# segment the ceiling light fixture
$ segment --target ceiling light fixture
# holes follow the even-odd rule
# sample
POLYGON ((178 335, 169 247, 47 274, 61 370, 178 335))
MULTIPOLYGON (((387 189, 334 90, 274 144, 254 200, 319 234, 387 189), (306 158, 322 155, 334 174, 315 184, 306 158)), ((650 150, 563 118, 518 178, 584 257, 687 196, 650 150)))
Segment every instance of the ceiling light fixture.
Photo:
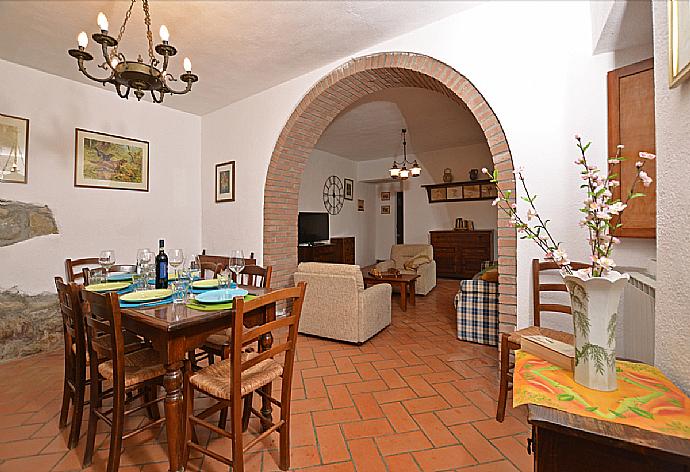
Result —
POLYGON ((198 76, 191 72, 191 61, 186 57, 183 62, 185 73, 180 75, 179 80, 187 84, 185 89, 179 91, 169 88, 168 82, 178 81, 167 70, 169 63, 169 58, 177 54, 176 48, 169 44, 170 35, 166 25, 161 25, 159 33, 162 43, 155 46, 155 51, 162 56, 162 67, 158 67, 161 63, 154 54, 153 38, 150 27, 151 23, 148 0, 142 0, 148 45, 148 63, 139 55, 137 61, 130 61, 118 50, 118 46, 123 36, 134 5, 137 0, 132 0, 116 39, 108 34, 109 23, 106 17, 102 12, 98 14, 97 22, 101 32, 93 34, 92 39, 101 46, 105 62, 97 66, 110 74, 104 78, 98 78, 90 74, 84 66, 84 62, 95 59, 86 49, 89 41, 87 34, 81 31, 78 36, 78 49, 71 49, 67 52, 78 61, 79 70, 88 78, 103 85, 110 83, 114 85, 118 95, 122 98, 127 99, 132 88, 138 100, 142 99, 146 92, 150 92, 153 102, 162 103, 166 94, 171 94, 181 95, 190 92, 193 83, 198 81, 198 76))
POLYGON ((407 180, 410 176, 417 177, 421 175, 421 168, 415 159, 414 163, 407 160, 406 151, 406 129, 402 129, 403 159, 401 162, 393 160, 393 164, 389 171, 391 177, 395 180, 407 180), (408 169, 408 165, 412 166, 408 169))

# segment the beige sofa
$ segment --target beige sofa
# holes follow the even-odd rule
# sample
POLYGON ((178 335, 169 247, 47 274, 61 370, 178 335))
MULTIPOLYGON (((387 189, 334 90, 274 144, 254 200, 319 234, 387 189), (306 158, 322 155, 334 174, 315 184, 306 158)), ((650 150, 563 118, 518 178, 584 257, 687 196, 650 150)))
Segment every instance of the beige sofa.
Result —
POLYGON ((433 258, 433 246, 426 244, 397 244, 392 246, 389 260, 377 264, 377 267, 382 270, 386 270, 390 268, 395 268, 402 273, 409 274, 418 274, 420 277, 416 280, 415 293, 421 295, 427 295, 436 285, 436 264, 433 258), (410 261, 417 256, 421 256, 414 262, 410 261), (405 264, 412 262, 406 269, 405 264))
POLYGON ((391 286, 387 284, 375 285, 365 290, 360 267, 356 265, 334 264, 308 262, 300 263, 294 277, 296 283, 303 281, 307 282, 307 287, 299 327, 299 332, 338 340, 361 343, 372 337, 391 323, 391 286))

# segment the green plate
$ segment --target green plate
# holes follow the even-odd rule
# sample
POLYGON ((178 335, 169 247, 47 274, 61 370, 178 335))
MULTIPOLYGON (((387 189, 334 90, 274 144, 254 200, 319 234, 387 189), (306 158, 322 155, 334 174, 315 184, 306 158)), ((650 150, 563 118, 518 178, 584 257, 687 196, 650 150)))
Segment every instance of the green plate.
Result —
POLYGON ((84 288, 89 291, 100 293, 106 292, 117 291, 127 288, 130 284, 130 282, 110 282, 106 283, 93 284, 89 285, 84 288))
POLYGON ((155 289, 157 290, 152 290, 133 292, 120 296, 120 300, 130 303, 146 302, 151 301, 160 300, 171 296, 173 292, 171 289, 155 289))
POLYGON ((219 283, 218 279, 206 279, 204 280, 199 280, 195 281, 191 284, 193 288, 205 289, 214 288, 218 287, 218 283, 219 283))

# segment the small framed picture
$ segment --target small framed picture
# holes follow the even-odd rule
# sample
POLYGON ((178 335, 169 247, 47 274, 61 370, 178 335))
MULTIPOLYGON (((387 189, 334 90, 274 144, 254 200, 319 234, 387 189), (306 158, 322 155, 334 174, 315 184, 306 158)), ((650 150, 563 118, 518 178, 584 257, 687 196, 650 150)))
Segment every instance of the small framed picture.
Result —
POLYGON ((390 201, 391 195, 392 194, 388 191, 384 192, 381 192, 380 197, 381 197, 381 201, 390 201))
POLYGON ((463 193, 462 188, 461 186, 458 186, 454 187, 448 187, 447 190, 447 199, 450 200, 462 200, 463 198, 463 193))
POLYGON ((430 196, 429 197, 431 202, 443 201, 447 199, 447 189, 446 187, 443 187, 439 188, 432 188, 430 192, 430 196))
POLYGON ((477 199, 481 198, 480 186, 478 185, 468 185, 463 187, 463 193, 464 199, 477 199))
POLYGON ((148 191, 149 181, 149 143, 146 141, 76 128, 74 186, 79 187, 88 187, 148 191))
POLYGON ((497 189, 495 185, 493 184, 482 184, 481 187, 481 198, 496 198, 497 196, 497 189))
POLYGON ((686 0, 668 0, 669 40, 669 84, 670 88, 675 87, 682 81, 690 77, 690 3, 686 0))
POLYGON ((386 215, 390 214, 391 210, 390 209, 390 205, 382 205, 381 208, 381 214, 385 214, 386 215))
POLYGON ((16 117, 8 115, 0 114, 0 182, 23 183, 27 183, 27 169, 29 130, 29 120, 24 118, 16 117))
POLYGON ((354 186, 353 180, 345 178, 344 181, 344 196, 345 200, 353 200, 354 186))
POLYGON ((362 199, 358 199, 357 204, 357 211, 364 212, 364 200, 362 199))
POLYGON ((223 163, 216 164, 216 177, 215 200, 217 202, 230 202, 235 201, 235 161, 231 161, 223 163))

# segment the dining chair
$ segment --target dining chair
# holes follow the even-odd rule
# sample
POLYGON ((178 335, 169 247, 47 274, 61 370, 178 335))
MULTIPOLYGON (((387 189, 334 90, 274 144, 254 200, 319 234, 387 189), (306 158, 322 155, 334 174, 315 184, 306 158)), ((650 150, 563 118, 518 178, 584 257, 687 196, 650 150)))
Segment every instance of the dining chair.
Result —
POLYGON ((65 267, 67 282, 78 282, 83 280, 83 270, 84 266, 99 266, 99 257, 90 257, 92 258, 70 259, 65 259, 65 267))
POLYGON ((232 341, 230 357, 195 373, 186 368, 185 391, 187 422, 184 458, 185 466, 191 449, 201 452, 229 466, 236 472, 244 472, 244 452, 274 432, 279 432, 279 466, 282 471, 290 468, 290 417, 291 389, 298 328, 306 284, 302 282, 298 286, 275 291, 248 301, 240 297, 234 298, 235 310, 232 319, 232 341), (284 317, 248 330, 244 329, 244 314, 259 309, 275 310, 275 304, 284 302, 292 310, 284 317), (202 426, 231 440, 230 458, 200 445, 194 430, 195 426, 202 426), (282 329, 287 328, 287 336, 284 342, 275 342, 271 348, 263 352, 245 353, 242 347, 258 341, 264 335, 282 329), (255 392, 280 408, 280 417, 275 423, 252 406, 251 396, 255 392), (230 407, 231 426, 230 431, 216 427, 205 419, 220 409, 230 407), (260 419, 265 431, 243 445, 243 433, 252 414, 260 419), (194 410, 194 395, 197 390, 215 400, 216 404, 195 415, 194 410), (282 378, 280 399, 273 398, 264 388, 278 378, 282 378), (284 356, 282 364, 275 358, 283 352, 284 356))
POLYGON ((63 430, 66 426, 71 402, 72 405, 72 420, 68 443, 69 450, 76 447, 79 438, 84 405, 85 387, 88 382, 86 378, 86 365, 87 361, 84 324, 79 297, 79 288, 73 281, 66 285, 61 277, 54 277, 63 324, 64 350, 64 370, 63 395, 58 426, 63 430))
POLYGON ((233 273, 233 279, 237 284, 242 285, 249 286, 270 288, 270 284, 272 272, 272 266, 262 267, 255 264, 251 265, 246 265, 243 269, 237 276, 233 273))
MULTIPOLYGON (((207 255, 205 249, 203 249, 202 254, 198 256, 199 261, 200 263, 207 262, 221 264, 221 270, 227 268, 229 264, 229 256, 207 255)), ((256 265, 256 259, 254 253, 255 252, 251 252, 248 258, 245 258, 245 266, 256 265)))
POLYGON ((118 295, 114 293, 100 294, 81 289, 82 309, 84 313, 89 357, 91 385, 90 391, 88 433, 83 466, 88 467, 92 462, 98 423, 100 419, 110 426, 110 448, 108 457, 107 472, 116 472, 119 467, 122 441, 141 432, 164 422, 158 413, 158 403, 164 400, 164 396, 158 398, 155 392, 162 383, 165 370, 156 351, 151 348, 146 348, 126 353, 118 295), (154 418, 137 428, 124 434, 124 417, 143 409, 156 409, 154 418), (139 398, 143 398, 142 404, 126 410, 126 407, 139 398), (112 396, 112 407, 103 406, 103 400, 112 396), (103 388, 104 381, 109 383, 113 386, 104 392, 103 388))
MULTIPOLYGON (((94 274, 102 274, 104 277, 106 274, 106 270, 102 268, 84 268, 82 277, 85 286, 90 285, 90 277, 94 274)), ((131 273, 134 274, 137 270, 137 266, 132 264, 125 265, 113 265, 108 272, 110 273, 117 272, 131 273)))
POLYGON ((212 278, 214 279, 218 278, 218 274, 222 271, 222 264, 211 262, 200 262, 200 275, 202 279, 206 279, 209 271, 212 273, 212 278))
MULTIPOLYGON (((510 352, 521 349, 521 336, 536 335, 543 335, 568 344, 574 344, 574 336, 570 333, 543 327, 541 325, 541 313, 548 312, 571 315, 571 306, 557 303, 542 303, 541 294, 547 292, 567 292, 566 284, 560 283, 541 283, 541 274, 546 271, 552 271, 560 269, 559 265, 552 261, 543 262, 538 259, 532 260, 533 308, 533 325, 510 333, 501 333, 499 394, 496 415, 496 419, 499 423, 504 421, 508 391, 512 389, 514 363, 510 362, 510 352)), ((591 265, 579 262, 571 262, 570 267, 575 270, 585 269, 591 267, 591 265)))

